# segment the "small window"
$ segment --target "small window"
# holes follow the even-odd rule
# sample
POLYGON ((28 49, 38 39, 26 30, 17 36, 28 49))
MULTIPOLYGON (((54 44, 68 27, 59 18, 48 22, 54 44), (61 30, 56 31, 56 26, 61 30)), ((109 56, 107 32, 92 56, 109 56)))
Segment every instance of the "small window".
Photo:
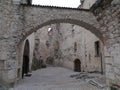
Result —
POLYGON ((101 42, 97 41, 95 43, 95 56, 100 56, 100 43, 101 42))
POLYGON ((17 78, 20 78, 20 73, 21 69, 19 68, 18 67, 17 74, 17 78))
POLYGON ((77 42, 75 42, 74 45, 74 52, 78 51, 77 50, 77 42))

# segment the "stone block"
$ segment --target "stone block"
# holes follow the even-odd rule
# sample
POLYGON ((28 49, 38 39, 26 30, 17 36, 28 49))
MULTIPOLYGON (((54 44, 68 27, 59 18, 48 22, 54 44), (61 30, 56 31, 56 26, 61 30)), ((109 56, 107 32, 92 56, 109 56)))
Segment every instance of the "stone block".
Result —
POLYGON ((103 56, 111 56, 111 48, 107 47, 104 47, 104 53, 105 55, 103 56))
POLYGON ((113 71, 113 66, 110 64, 106 64, 106 73, 112 73, 113 71))
POLYGON ((114 64, 116 65, 120 65, 120 56, 116 55, 114 55, 114 64))
POLYGON ((116 74, 115 75, 115 81, 118 83, 116 84, 120 84, 120 75, 116 74))
POLYGON ((120 67, 114 67, 114 71, 116 74, 120 74, 120 67))
POLYGON ((0 53, 0 60, 7 60, 7 52, 3 51, 1 52, 0 53))
POLYGON ((110 73, 106 72, 107 79, 108 78, 114 80, 115 80, 115 78, 114 73, 112 73, 108 72, 110 73))
POLYGON ((14 80, 16 77, 16 70, 14 69, 10 70, 9 70, 7 74, 7 75, 9 79, 10 80, 14 80))
POLYGON ((113 64, 113 60, 112 57, 105 57, 105 63, 113 64))

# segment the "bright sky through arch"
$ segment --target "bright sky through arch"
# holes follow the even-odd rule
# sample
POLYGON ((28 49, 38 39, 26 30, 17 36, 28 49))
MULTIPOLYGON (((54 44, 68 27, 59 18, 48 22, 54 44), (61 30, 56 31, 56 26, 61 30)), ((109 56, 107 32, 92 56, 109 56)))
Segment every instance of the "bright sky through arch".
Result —
POLYGON ((64 7, 68 7, 77 8, 80 4, 80 0, 32 0, 32 4, 33 4, 37 5, 35 4, 40 5, 44 5, 47 6, 45 5, 50 6, 55 6, 64 7))

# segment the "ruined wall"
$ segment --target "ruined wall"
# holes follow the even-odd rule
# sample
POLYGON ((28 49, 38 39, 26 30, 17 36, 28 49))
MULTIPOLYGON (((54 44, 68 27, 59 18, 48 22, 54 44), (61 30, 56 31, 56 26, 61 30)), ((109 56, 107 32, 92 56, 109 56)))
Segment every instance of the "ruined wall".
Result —
POLYGON ((106 70, 106 76, 108 80, 109 78, 108 83, 113 84, 111 83, 115 84, 120 85, 120 1, 118 0, 113 0, 111 4, 105 6, 107 6, 106 8, 100 7, 97 8, 97 6, 94 10, 94 13, 96 16, 97 21, 99 22, 101 26, 100 27, 104 33, 105 41, 106 41, 105 44, 106 47, 104 49, 105 53, 104 51, 105 60, 106 70))
POLYGON ((56 24, 52 24, 47 26, 46 26, 38 30, 35 34, 35 41, 36 39, 35 46, 35 53, 34 51, 35 55, 35 57, 38 61, 40 58, 41 57, 43 59, 44 63, 48 64, 47 63, 47 59, 50 57, 54 59, 55 60, 57 56, 55 55, 57 55, 56 50, 59 49, 58 40, 58 34, 56 28, 56 24))
POLYGON ((100 41, 100 52, 103 53, 103 45, 101 41, 94 35, 90 32, 83 28, 76 25, 69 24, 65 23, 60 23, 62 24, 52 24, 48 26, 46 26, 40 29, 36 32, 36 42, 35 57, 39 60, 40 55, 46 64, 47 57, 52 57, 54 60, 54 65, 57 66, 63 66, 71 69, 74 70, 74 61, 75 59, 79 59, 81 61, 81 65, 82 71, 89 71, 87 72, 93 71, 97 71, 101 72, 101 57, 99 56, 95 56, 95 41, 100 41), (48 31, 49 28, 51 28, 51 31, 48 31), (75 42, 77 46, 73 46, 75 45, 75 42))
POLYGON ((34 51, 36 59, 40 60, 39 59, 41 55, 43 59, 46 60, 46 58, 48 55, 49 51, 47 49, 46 42, 48 38, 48 33, 47 29, 48 31, 48 26, 44 27, 39 30, 35 33, 35 53, 34 51))
POLYGON ((79 59, 81 61, 81 65, 82 71, 86 71, 90 72, 93 71, 97 71, 101 72, 101 57, 99 56, 95 56, 95 43, 96 41, 100 41, 100 46, 101 50, 100 51, 102 54, 103 50, 103 45, 102 43, 95 35, 83 28, 75 25, 67 24, 63 23, 65 24, 61 24, 60 29, 62 33, 62 36, 63 40, 60 45, 60 47, 62 54, 62 62, 63 66, 71 69, 74 70, 74 61, 75 59, 79 59), (75 45, 76 42, 76 47, 75 45))
MULTIPOLYGON (((0 3, 0 42, 0 65, 1 73, 0 78, 9 83, 17 81, 16 80, 17 75, 16 73, 18 68, 17 65, 18 60, 17 56, 18 52, 17 54, 18 45, 26 39, 26 37, 43 26, 48 25, 49 23, 55 23, 55 21, 54 20, 62 22, 61 21, 62 19, 63 23, 67 18, 70 23, 71 21, 71 20, 73 17, 75 21, 72 22, 72 23, 79 19, 84 22, 79 23, 77 22, 75 23, 85 26, 84 24, 85 21, 88 26, 90 25, 92 29, 94 27, 92 26, 94 22, 95 23, 97 23, 93 15, 93 14, 83 10, 80 11, 76 9, 70 9, 57 8, 34 6, 20 4, 21 0, 13 0, 5 1, 7 0, 1 0, 0 3), (88 17, 90 16, 92 17, 91 20, 86 19, 86 17, 88 17), (90 24, 92 20, 93 21, 95 21, 91 24, 90 24), (83 19, 83 16, 85 16, 85 19, 83 19), (69 12, 69 10, 73 11, 69 12), (51 18, 53 21, 51 22, 51 18), (59 13, 58 11, 59 9, 59 13), (62 14, 61 12, 62 10, 62 14), (47 21, 48 23, 46 23, 47 21), (87 24, 88 22, 89 24, 87 24), (79 15, 80 14, 82 15, 79 15), (57 20, 58 19, 60 20, 57 20)), ((94 24, 95 26, 96 27, 97 25, 94 24)), ((24 0, 22 0, 22 1, 26 1, 24 0)), ((101 34, 100 36, 102 37, 101 34)), ((88 28, 87 26, 86 28, 88 28)), ((96 29, 98 28, 95 28, 96 29)))
POLYGON ((120 26, 119 22, 120 18, 120 13, 119 15, 120 9, 120 1, 118 0, 113 0, 112 4, 104 10, 99 11, 103 11, 95 18, 92 13, 84 10, 69 9, 61 8, 46 7, 32 6, 23 5, 17 4, 13 2, 15 0, 1 0, 0 3, 0 52, 0 69, 1 69, 0 73, 0 78, 4 79, 4 81, 9 82, 14 82, 17 76, 16 74, 17 70, 17 47, 21 39, 22 41, 24 37, 26 37, 34 31, 43 26, 47 25, 51 23, 60 22, 68 22, 82 26, 94 33, 96 35, 102 38, 103 41, 102 35, 103 33, 104 39, 104 46, 105 44, 104 51, 104 55, 106 63, 106 77, 112 80, 111 81, 111 82, 118 83, 120 82, 120 67, 119 60, 120 52, 119 47, 120 49, 120 34, 119 30, 120 26), (98 20, 101 26, 99 28, 99 25, 96 19, 98 20), (97 27, 98 29, 94 28, 97 27))

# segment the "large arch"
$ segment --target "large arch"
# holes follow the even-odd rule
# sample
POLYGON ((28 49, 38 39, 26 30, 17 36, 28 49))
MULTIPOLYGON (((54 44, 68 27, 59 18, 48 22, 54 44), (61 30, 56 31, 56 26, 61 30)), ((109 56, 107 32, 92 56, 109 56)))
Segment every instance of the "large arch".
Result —
POLYGON ((30 5, 22 4, 21 7, 22 7, 21 10, 23 15, 22 19, 23 18, 22 22, 23 24, 22 30, 19 30, 19 33, 22 35, 20 39, 24 39, 33 32, 37 30, 38 30, 38 29, 50 24, 61 23, 68 23, 78 25, 85 28, 94 34, 99 38, 102 42, 104 37, 102 30, 100 28, 99 24, 96 19, 94 15, 88 10, 82 9, 66 8, 56 7, 44 6, 30 5))
MULTIPOLYGON (((46 6, 40 6, 32 5, 18 4, 14 5, 13 0, 9 0, 9 1, 2 2, 0 3, 2 19, 1 17, 0 36, 1 41, 0 46, 0 59, 2 63, 2 66, 4 66, 5 70, 3 70, 3 74, 0 78, 3 78, 3 80, 9 83, 11 82, 15 82, 16 80, 17 53, 17 49, 18 43, 23 40, 34 31, 48 24, 53 21, 54 22, 62 21, 70 23, 71 19, 73 24, 74 24, 73 21, 80 23, 80 22, 87 23, 82 27, 86 28, 89 24, 89 26, 94 27, 94 31, 92 31, 93 29, 88 28, 88 30, 92 32, 97 36, 101 35, 100 36, 102 37, 105 44, 104 50, 104 56, 106 61, 105 65, 106 69, 106 76, 111 79, 116 81, 119 82, 117 77, 119 77, 119 72, 117 72, 117 75, 115 72, 120 65, 119 60, 119 54, 115 53, 119 48, 120 39, 119 38, 119 4, 113 2, 105 11, 100 14, 101 15, 96 17, 88 10, 79 9, 65 8, 54 7, 46 6), (9 75, 9 73, 13 73, 13 75, 9 75), (99 21, 101 25, 99 25, 98 21, 99 21), (4 9, 6 10, 1 10, 4 9), (70 20, 69 22, 67 21, 70 20), (110 16, 111 14, 111 18, 110 16)), ((24 0, 19 0, 22 1, 26 1, 24 0)))
POLYGON ((34 32, 35 32, 41 28, 48 25, 52 24, 61 23, 67 23, 77 25, 84 28, 89 31, 95 35, 102 41, 103 41, 103 34, 99 31, 100 30, 95 27, 85 22, 77 20, 71 19, 53 19, 55 20, 50 20, 43 23, 31 29, 29 30, 31 31, 25 32, 24 33, 23 39, 24 39, 29 35, 34 32))
MULTIPOLYGON (((17 57, 19 53, 17 53, 17 49, 18 47, 26 38, 28 36, 39 29, 47 25, 57 23, 69 23, 81 26, 85 28, 94 34, 98 37, 100 38, 100 40, 104 41, 103 38, 104 38, 103 35, 102 31, 99 28, 99 24, 96 20, 95 16, 88 10, 78 9, 64 8, 54 7, 44 6, 26 5, 21 4, 15 15, 13 14, 15 20, 16 21, 12 20, 17 23, 13 25, 15 26, 13 27, 17 27, 14 31, 11 27, 11 30, 9 30, 11 33, 10 39, 14 41, 15 41, 15 43, 11 43, 10 47, 14 47, 14 46, 16 47, 11 50, 14 51, 15 55, 14 53, 11 57, 9 54, 9 59, 13 58, 14 55, 15 59, 17 64, 18 60, 18 57, 17 57), (16 14, 18 15, 17 16, 18 18, 16 18, 16 14)), ((15 81, 17 77, 11 77, 11 79, 5 80, 8 82, 12 80, 15 81)), ((16 76, 16 71, 14 70, 15 73, 13 74, 16 76)), ((19 67, 13 67, 16 69, 19 67)), ((7 75, 6 73, 6 77, 8 77, 7 75)), ((7 48, 9 49, 9 47, 7 48)), ((7 51, 9 52, 11 51, 7 51)), ((6 61, 8 61, 7 59, 6 61)), ((9 73, 9 70, 8 71, 9 73)))
POLYGON ((100 28, 99 29, 99 24, 96 20, 96 19, 92 13, 87 10, 81 9, 75 9, 65 8, 55 7, 41 6, 29 5, 21 4, 22 7, 23 17, 24 15, 23 19, 22 24, 23 22, 22 30, 19 30, 19 33, 22 35, 19 35, 18 40, 19 38, 18 47, 19 45, 19 44, 25 40, 29 35, 43 27, 51 24, 62 23, 67 23, 77 25, 84 28, 89 31, 95 35, 104 43, 104 39, 103 35, 104 36, 100 28), (90 17, 92 18, 89 18, 90 17))

